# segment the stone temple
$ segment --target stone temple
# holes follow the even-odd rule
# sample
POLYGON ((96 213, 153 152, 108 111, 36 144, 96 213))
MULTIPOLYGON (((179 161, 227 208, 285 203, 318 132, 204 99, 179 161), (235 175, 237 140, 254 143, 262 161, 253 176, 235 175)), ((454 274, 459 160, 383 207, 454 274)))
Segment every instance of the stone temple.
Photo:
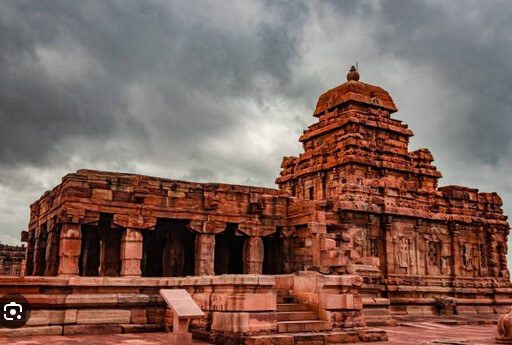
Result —
POLYGON ((359 81, 359 73, 352 67, 346 82, 322 94, 313 113, 317 121, 306 129, 299 139, 305 151, 296 156, 283 158, 277 189, 215 183, 199 183, 122 173, 82 170, 64 176, 62 182, 31 205, 29 229, 21 235, 27 243, 25 277, 0 280, 0 290, 11 293, 15 287, 33 295, 35 320, 24 327, 52 334, 73 334, 97 331, 99 326, 103 332, 127 332, 158 330, 170 319, 158 294, 159 287, 179 287, 187 290, 207 316, 192 322, 191 328, 216 342, 258 344, 257 340, 287 337, 297 342, 300 333, 312 332, 322 340, 314 344, 385 339, 386 335, 370 327, 383 324, 392 325, 397 319, 437 315, 470 315, 474 317, 504 313, 512 307, 512 291, 506 257, 509 228, 499 195, 461 186, 437 186, 441 174, 433 164, 433 157, 428 149, 409 151, 408 144, 413 132, 393 115, 397 109, 390 95, 384 89, 359 81))

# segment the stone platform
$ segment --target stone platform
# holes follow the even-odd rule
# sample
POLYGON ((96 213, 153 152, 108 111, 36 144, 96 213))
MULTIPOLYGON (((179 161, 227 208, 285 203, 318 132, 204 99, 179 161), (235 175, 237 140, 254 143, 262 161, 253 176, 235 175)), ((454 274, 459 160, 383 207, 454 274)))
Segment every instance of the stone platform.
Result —
MULTIPOLYGON (((449 326, 433 322, 420 322, 410 326, 384 327, 381 329, 386 331, 390 340, 386 342, 375 342, 371 344, 403 345, 413 343, 418 345, 443 344, 471 344, 476 345, 493 344, 493 340, 497 333, 495 325, 463 325, 449 326)), ((33 345, 48 344, 59 345, 72 343, 76 345, 85 344, 105 345, 110 344, 142 345, 161 344, 166 344, 168 341, 168 334, 164 333, 140 333, 136 334, 87 335, 77 336, 35 336, 29 337, 7 338, 0 339, 0 344, 24 345, 28 344, 33 345)), ((205 345, 210 343, 194 340, 194 345, 205 345)), ((303 345, 314 344, 305 342, 303 345)))
POLYGON ((275 339, 285 340, 287 344, 300 343, 305 339, 313 338, 323 341, 335 338, 337 342, 385 340, 386 332, 367 328, 362 314, 363 300, 358 291, 362 284, 362 277, 355 275, 324 275, 314 272, 300 272, 295 275, 229 275, 171 278, 109 277, 0 277, 0 294, 17 293, 25 297, 32 309, 30 318, 25 326, 15 329, 0 328, 0 337, 103 335, 152 332, 158 332, 173 325, 173 316, 158 292, 162 289, 178 289, 187 292, 204 313, 206 317, 190 321, 190 331, 205 334, 205 339, 218 344, 274 344, 275 339))

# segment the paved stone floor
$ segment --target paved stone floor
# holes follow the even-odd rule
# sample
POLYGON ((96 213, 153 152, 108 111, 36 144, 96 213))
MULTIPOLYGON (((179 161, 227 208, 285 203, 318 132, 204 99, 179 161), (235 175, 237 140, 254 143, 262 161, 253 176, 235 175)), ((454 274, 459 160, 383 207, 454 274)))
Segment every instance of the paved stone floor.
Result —
MULTIPOLYGON (((385 327, 384 329, 388 332, 389 342, 377 342, 368 344, 385 344, 390 345, 394 344, 433 345, 452 345, 473 344, 478 345, 489 344, 493 344, 496 333, 496 325, 463 325, 451 326, 430 322, 423 322, 413 324, 394 327, 385 327)), ((27 345, 41 345, 45 344, 58 345, 66 344, 85 345, 107 345, 114 344, 139 345, 168 344, 166 333, 140 333, 135 334, 94 335, 84 336, 41 336, 5 339, 0 339, 0 344, 27 345)), ((195 341, 194 345, 206 345, 207 343, 199 341, 195 341)))
POLYGON ((471 344, 475 345, 494 344, 494 338, 497 334, 496 325, 461 325, 453 326, 430 322, 423 322, 407 325, 403 325, 395 327, 385 327, 389 338, 389 342, 378 342, 370 344, 401 344, 428 345, 432 344, 445 345, 454 345, 471 344))

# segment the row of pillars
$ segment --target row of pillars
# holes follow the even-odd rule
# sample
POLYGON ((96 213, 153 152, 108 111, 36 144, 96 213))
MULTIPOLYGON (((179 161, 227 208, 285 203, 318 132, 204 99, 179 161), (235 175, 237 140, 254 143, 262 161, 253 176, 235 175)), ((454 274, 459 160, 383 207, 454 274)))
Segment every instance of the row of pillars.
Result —
MULTIPOLYGON (((81 252, 81 231, 80 224, 67 223, 62 225, 60 236, 59 251, 59 258, 58 275, 75 276, 79 275, 79 260, 81 252)), ((141 276, 141 262, 143 255, 143 241, 142 230, 133 228, 126 228, 123 232, 121 239, 121 250, 120 254, 121 264, 120 276, 141 276)), ((215 238, 215 234, 196 233, 195 240, 195 275, 214 275, 215 238)), ((244 274, 261 274, 263 267, 264 246, 261 237, 246 237, 243 250, 244 274)))

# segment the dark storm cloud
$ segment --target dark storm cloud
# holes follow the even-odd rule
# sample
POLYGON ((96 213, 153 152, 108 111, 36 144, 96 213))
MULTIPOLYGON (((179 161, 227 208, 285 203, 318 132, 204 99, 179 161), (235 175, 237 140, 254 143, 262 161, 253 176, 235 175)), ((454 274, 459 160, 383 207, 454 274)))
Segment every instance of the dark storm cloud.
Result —
POLYGON ((510 88, 512 81, 512 5, 506 2, 408 1, 189 1, 29 1, 21 0, 0 2, 0 241, 15 241, 28 219, 28 204, 60 181, 61 176, 80 167, 143 173, 183 179, 254 184, 272 186, 283 155, 299 154, 298 134, 315 120, 310 116, 319 93, 344 81, 347 66, 360 61, 363 81, 374 82, 390 90, 401 111, 395 116, 410 123, 419 144, 431 148, 445 179, 502 194, 507 212, 512 204, 512 184, 506 179, 512 166, 510 134, 512 130, 510 88))
MULTIPOLYGON (((507 2, 490 1, 482 2, 430 2, 408 1, 387 1, 382 3, 382 20, 387 23, 376 40, 383 50, 387 49, 403 59, 413 61, 417 64, 427 63, 436 67, 438 77, 467 95, 472 101, 465 123, 452 123, 446 127, 443 136, 453 136, 453 140, 464 150, 465 158, 477 157, 485 163, 496 164, 502 157, 510 154, 512 119, 512 99, 509 95, 512 85, 512 26, 509 21, 512 16, 512 6, 507 2)), ((450 102, 447 98, 439 102, 450 102)), ((444 114, 448 117, 452 114, 444 114)))
MULTIPOLYGON (((255 75, 267 75, 281 83, 285 83, 290 73, 288 62, 295 54, 293 39, 284 24, 287 20, 279 20, 274 23, 261 21, 252 28, 243 28, 244 23, 236 23, 227 31, 216 29, 200 21, 206 18, 210 10, 208 2, 201 3, 190 13, 178 13, 179 5, 174 8, 158 2, 142 3, 137 1, 105 2, 54 1, 18 2, 13 1, 2 4, 0 27, 0 62, 3 76, 0 81, 0 117, 2 124, 0 131, 0 161, 4 164, 44 164, 59 144, 77 136, 99 141, 118 136, 131 136, 138 141, 149 135, 145 115, 141 113, 133 114, 129 112, 125 93, 128 86, 136 84, 144 88, 149 87, 163 98, 168 112, 158 117, 175 140, 193 141, 211 132, 228 128, 237 120, 233 114, 225 114, 203 102, 201 95, 205 94, 217 100, 224 98, 258 96, 258 91, 252 82, 255 75), (197 15, 197 22, 189 16, 197 15)), ((269 4, 265 8, 271 11, 285 11, 269 4)), ((63 155, 71 156, 73 152, 63 151, 63 155)))

